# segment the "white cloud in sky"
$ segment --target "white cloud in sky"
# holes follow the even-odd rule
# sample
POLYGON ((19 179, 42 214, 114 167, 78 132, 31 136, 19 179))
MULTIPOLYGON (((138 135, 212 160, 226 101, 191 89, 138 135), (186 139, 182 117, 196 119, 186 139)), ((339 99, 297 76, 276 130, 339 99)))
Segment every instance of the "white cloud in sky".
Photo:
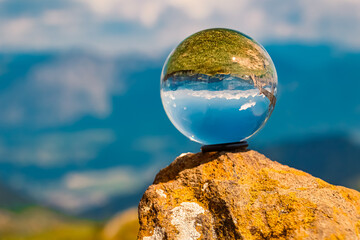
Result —
POLYGON ((40 201, 60 208, 73 214, 81 212, 92 207, 104 205, 111 197, 131 194, 139 191, 154 178, 154 174, 159 170, 159 166, 154 166, 146 168, 136 168, 128 166, 116 166, 111 168, 105 169, 71 172, 67 174, 61 179, 57 181, 43 183, 27 181, 27 184, 20 184, 17 181, 17 187, 21 186, 29 194, 40 201))
POLYGON ((96 158, 103 147, 115 141, 115 134, 110 129, 94 129, 82 131, 65 133, 65 132, 46 133, 36 137, 17 137, 15 141, 7 142, 3 140, 0 143, 0 162, 11 161, 13 164, 27 166, 36 166, 48 168, 52 168, 67 165, 71 163, 76 164, 83 163, 96 158))
POLYGON ((156 154, 165 152, 171 145, 174 140, 169 136, 143 136, 140 138, 135 140, 134 144, 133 145, 134 149, 136 149, 140 151, 144 151, 149 153, 156 154))
POLYGON ((167 7, 166 1, 162 0, 142 1, 136 0, 132 1, 120 0, 106 0, 102 1, 92 0, 74 0, 82 3, 97 17, 104 19, 113 19, 138 22, 143 25, 149 27, 154 26, 157 22, 164 11, 167 7))
POLYGON ((353 128, 351 132, 350 130, 350 139, 353 143, 359 145, 360 147, 360 125, 359 128, 354 130, 353 128))
POLYGON ((214 0, 200 0, 196 1, 184 0, 135 0, 131 1, 121 0, 70 0, 59 7, 46 8, 39 14, 34 15, 24 14, 7 17, 0 17, 0 49, 4 50, 35 49, 59 49, 74 47, 95 49, 112 53, 121 53, 129 51, 135 51, 153 54, 165 51, 174 46, 185 37, 194 32, 208 27, 227 27, 236 29, 248 34, 263 43, 272 42, 299 41, 334 44, 346 48, 360 48, 360 14, 360 2, 356 0, 296 0, 292 1, 278 0, 271 1, 261 0, 245 0, 241 1, 231 0, 218 1, 214 0))
POLYGON ((112 96, 120 93, 123 89, 123 83, 115 77, 115 69, 113 61, 104 59, 98 61, 96 58, 79 54, 72 56, 63 56, 56 59, 34 67, 26 78, 14 84, 6 91, 0 94, 0 107, 2 110, 2 117, 0 120, 1 125, 14 126, 21 125, 25 123, 33 126, 40 127, 54 126, 71 123, 86 115, 101 118, 107 117, 112 111, 111 100, 112 96))

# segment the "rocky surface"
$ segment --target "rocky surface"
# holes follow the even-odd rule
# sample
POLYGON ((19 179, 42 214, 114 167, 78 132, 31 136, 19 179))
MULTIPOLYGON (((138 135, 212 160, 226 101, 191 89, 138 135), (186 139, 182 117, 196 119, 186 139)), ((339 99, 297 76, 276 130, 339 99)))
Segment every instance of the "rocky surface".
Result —
POLYGON ((139 205, 139 211, 140 229, 138 239, 145 240, 176 239, 190 240, 195 239, 360 239, 360 192, 339 186, 335 186, 304 172, 277 163, 254 151, 234 153, 227 152, 215 153, 183 154, 167 167, 159 172, 155 179, 154 184, 147 189, 139 205))

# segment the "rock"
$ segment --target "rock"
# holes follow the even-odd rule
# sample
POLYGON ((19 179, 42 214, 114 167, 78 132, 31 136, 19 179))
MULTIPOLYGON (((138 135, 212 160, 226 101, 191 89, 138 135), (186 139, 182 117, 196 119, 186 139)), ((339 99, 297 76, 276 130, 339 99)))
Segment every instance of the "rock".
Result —
POLYGON ((332 185, 309 174, 272 161, 256 151, 241 152, 199 153, 182 155, 167 167, 161 170, 157 175, 153 184, 145 192, 139 205, 140 230, 137 239, 146 240, 175 239, 187 240, 200 239, 360 239, 360 192, 343 187, 332 185))

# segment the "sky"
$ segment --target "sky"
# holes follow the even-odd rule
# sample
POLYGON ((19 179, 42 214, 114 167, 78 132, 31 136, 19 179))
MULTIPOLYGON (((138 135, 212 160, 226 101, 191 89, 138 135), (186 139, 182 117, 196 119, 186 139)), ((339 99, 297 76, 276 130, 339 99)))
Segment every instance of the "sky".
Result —
MULTIPOLYGON (((309 53, 300 53, 308 59, 296 59, 296 50, 286 55, 282 49, 283 59, 277 59, 275 64, 279 69, 279 100, 269 124, 278 123, 263 130, 263 134, 276 136, 278 128, 285 125, 289 132, 282 133, 286 138, 292 134, 300 136, 303 128, 297 127, 305 123, 308 132, 335 129, 353 130, 354 142, 360 143, 360 125, 356 118, 360 116, 360 101, 356 100, 358 85, 357 76, 347 76, 350 87, 341 99, 317 99, 316 94, 333 75, 340 79, 344 75, 332 66, 340 66, 352 74, 356 68, 360 46, 360 0, 241 0, 196 0, 60 0, 0 0, 0 166, 12 169, 0 175, 0 180, 47 203, 72 212, 103 204, 112 196, 142 190, 145 183, 151 182, 157 170, 172 161, 176 153, 200 149, 173 128, 158 103, 160 68, 166 56, 178 43, 191 34, 205 28, 222 27, 236 29, 252 37, 266 47, 299 44, 309 46, 326 46, 330 48, 307 48, 309 53), (298 109, 289 108, 282 116, 287 116, 287 121, 283 124, 277 112, 286 101, 297 104, 298 109), (165 120, 159 123, 137 118, 140 111, 165 120), (303 70, 305 76, 295 76, 290 79, 281 79, 283 71, 289 77, 294 69, 303 70), (133 133, 127 133, 129 126, 117 126, 118 119, 136 125, 133 133), (145 102, 131 102, 147 90, 151 92, 145 102), (148 80, 155 84, 135 92, 137 85, 148 80), (296 111, 308 111, 309 118, 296 119, 296 111), (311 96, 314 102, 300 105, 300 99, 311 96), (315 70, 319 81, 312 83, 311 75, 315 70), (322 55, 311 58, 313 49, 322 55), (321 69, 326 70, 325 78, 321 79, 321 69), (329 103, 333 105, 338 114, 334 114, 329 103), (141 163, 136 159, 146 159, 145 163, 141 163), (147 106, 147 101, 155 106, 147 106)), ((332 93, 342 88, 332 84, 327 89, 332 93)))
POLYGON ((202 29, 216 27, 225 27, 237 29, 263 43, 298 41, 312 43, 323 43, 332 44, 342 49, 360 49, 360 25, 355 23, 360 22, 360 2, 356 0, 295 0, 291 1, 277 0, 270 1, 262 0, 227 0, 223 1, 209 0, 135 0, 131 1, 121 0, 54 0, 50 1, 42 0, 0 0, 0 51, 33 51, 54 50, 85 49, 108 54, 130 53, 137 52, 155 55, 174 47, 180 41, 190 34, 202 29))

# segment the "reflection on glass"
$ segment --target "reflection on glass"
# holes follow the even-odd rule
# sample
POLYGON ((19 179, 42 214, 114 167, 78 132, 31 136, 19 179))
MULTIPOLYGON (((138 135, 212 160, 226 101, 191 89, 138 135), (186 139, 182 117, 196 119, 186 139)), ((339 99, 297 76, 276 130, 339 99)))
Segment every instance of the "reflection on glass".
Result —
POLYGON ((169 56, 164 66, 161 79, 161 97, 166 113, 177 129, 190 139, 203 144, 215 144, 237 142, 249 138, 263 126, 272 112, 276 102, 277 77, 275 68, 270 57, 261 45, 242 33, 227 29, 209 29, 197 33, 184 40, 169 56))

